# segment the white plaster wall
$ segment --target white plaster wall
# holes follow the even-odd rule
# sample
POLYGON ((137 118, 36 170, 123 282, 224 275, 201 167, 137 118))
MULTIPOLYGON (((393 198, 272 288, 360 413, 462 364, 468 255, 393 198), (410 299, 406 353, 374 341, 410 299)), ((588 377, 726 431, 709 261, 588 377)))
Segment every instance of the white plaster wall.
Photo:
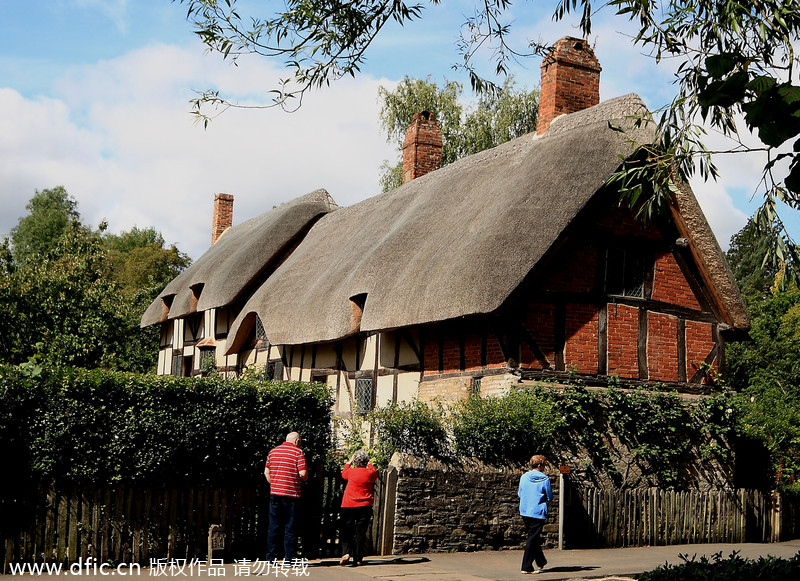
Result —
POLYGON ((375 407, 385 407, 391 404, 393 399, 394 379, 394 374, 390 375, 378 376, 376 395, 375 407))
POLYGON ((319 369, 334 369, 336 366, 336 352, 333 344, 318 345, 315 361, 315 367, 319 369))
POLYGON ((418 397, 419 385, 419 372, 407 372, 398 374, 398 392, 397 396, 398 402, 410 402, 418 397))
POLYGON ((376 350, 378 343, 378 335, 375 334, 368 337, 363 343, 364 345, 360 362, 359 370, 373 370, 375 367, 375 362, 376 350))

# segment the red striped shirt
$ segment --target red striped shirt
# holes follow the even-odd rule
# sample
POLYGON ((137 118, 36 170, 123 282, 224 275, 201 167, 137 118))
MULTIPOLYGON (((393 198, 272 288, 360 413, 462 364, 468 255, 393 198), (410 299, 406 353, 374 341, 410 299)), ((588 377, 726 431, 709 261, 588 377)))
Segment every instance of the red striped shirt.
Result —
POLYGON ((301 449, 293 443, 285 442, 269 452, 265 467, 269 470, 270 482, 270 493, 273 495, 293 497, 300 497, 300 488, 301 480, 298 472, 307 469, 305 458, 301 449))

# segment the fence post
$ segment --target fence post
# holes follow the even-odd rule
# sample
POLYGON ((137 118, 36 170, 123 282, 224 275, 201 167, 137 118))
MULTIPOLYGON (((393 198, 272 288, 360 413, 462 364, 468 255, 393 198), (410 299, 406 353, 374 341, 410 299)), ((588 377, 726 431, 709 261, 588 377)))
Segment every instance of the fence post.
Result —
POLYGON ((4 549, 4 565, 2 573, 5 574, 10 574, 10 564, 14 559, 14 544, 13 540, 11 536, 5 538, 4 549))
POLYGON ((561 466, 559 473, 559 491, 558 514, 558 550, 564 550, 564 535, 565 511, 566 479, 565 475, 570 472, 570 468, 567 466, 561 466))
POLYGON ((397 468, 391 467, 385 472, 385 476, 382 513, 382 526, 380 532, 380 536, 376 547, 380 555, 391 555, 393 548, 395 509, 397 485, 397 468))
POLYGON ((770 514, 770 526, 771 530, 770 537, 770 542, 779 542, 781 538, 782 512, 782 496, 780 492, 774 489, 771 493, 770 514))

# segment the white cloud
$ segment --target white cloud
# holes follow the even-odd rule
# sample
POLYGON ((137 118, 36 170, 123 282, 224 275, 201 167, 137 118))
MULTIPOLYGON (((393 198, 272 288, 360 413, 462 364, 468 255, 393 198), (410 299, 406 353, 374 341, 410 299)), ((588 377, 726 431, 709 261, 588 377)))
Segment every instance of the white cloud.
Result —
POLYGON ((322 186, 344 206, 377 193, 380 162, 395 155, 378 130, 377 81, 367 77, 339 82, 320 95, 310 94, 300 112, 290 114, 277 110, 229 110, 204 129, 193 122, 188 101, 191 87, 224 86, 232 93, 250 95, 267 90, 278 74, 264 61, 254 61, 234 69, 194 47, 183 49, 160 45, 133 51, 118 59, 68 70, 56 84, 58 99, 25 99, 13 90, 0 90, 0 125, 5 128, 0 138, 0 195, 7 210, 0 219, 0 232, 9 233, 35 190, 61 185, 76 199, 85 222, 94 225, 106 217, 115 232, 137 226, 155 226, 166 238, 196 258, 209 246, 213 194, 223 192, 235 194, 234 222, 238 223, 322 186))
MULTIPOLYGON (((377 193, 379 168, 384 159, 395 159, 394 146, 386 143, 378 127, 377 86, 392 83, 365 75, 337 82, 319 92, 308 95, 300 111, 290 114, 277 110, 228 110, 205 130, 193 123, 189 102, 194 89, 219 87, 250 102, 273 88, 280 73, 264 59, 243 60, 237 68, 204 51, 199 44, 183 48, 160 44, 133 51, 115 59, 65 70, 53 84, 52 97, 27 98, 10 89, 0 89, 0 199, 5 210, 0 217, 0 233, 10 233, 35 190, 64 185, 77 200, 85 222, 96 225, 106 217, 112 231, 151 226, 196 258, 209 246, 212 198, 219 191, 236 195, 234 221, 238 223, 303 194, 324 186, 341 205, 348 205, 377 193)), ((665 86, 667 77, 659 68, 657 81, 649 58, 631 53, 629 39, 609 31, 601 34, 596 46, 603 67, 603 98, 642 89, 642 78, 653 79, 653 85, 665 86)), ((735 207, 729 193, 758 174, 758 163, 721 160, 722 180, 716 184, 692 183, 723 248, 747 217, 735 207)), ((575 32, 567 23, 557 23, 547 32, 555 38, 575 32)), ((107 4, 124 12, 125 2, 107 4)), ((538 62, 529 73, 538 74, 538 62)))

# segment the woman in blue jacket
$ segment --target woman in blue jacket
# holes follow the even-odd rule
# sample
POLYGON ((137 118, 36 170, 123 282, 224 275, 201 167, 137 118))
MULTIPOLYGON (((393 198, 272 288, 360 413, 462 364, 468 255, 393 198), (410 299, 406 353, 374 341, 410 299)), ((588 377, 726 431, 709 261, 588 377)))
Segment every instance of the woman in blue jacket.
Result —
POLYGON ((518 495, 520 499, 520 513, 525 524, 528 537, 522 561, 521 573, 534 573, 542 570, 547 563, 541 545, 541 534, 548 515, 548 504, 553 498, 551 486, 549 477, 543 473, 546 462, 544 455, 534 455, 529 462, 531 470, 522 475, 519 485, 518 495), (539 571, 534 569, 534 561, 539 571))

